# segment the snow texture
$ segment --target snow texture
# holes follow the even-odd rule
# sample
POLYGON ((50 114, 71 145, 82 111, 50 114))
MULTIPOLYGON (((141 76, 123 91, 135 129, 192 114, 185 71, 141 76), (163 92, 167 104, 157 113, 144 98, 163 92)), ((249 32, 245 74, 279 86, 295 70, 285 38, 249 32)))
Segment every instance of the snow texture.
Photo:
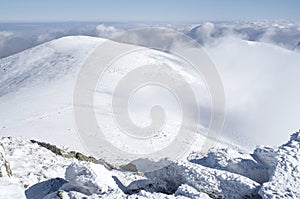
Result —
POLYGON ((275 159, 276 161, 272 168, 269 182, 263 184, 261 189, 259 193, 264 199, 271 198, 300 198, 300 133, 298 132, 291 136, 291 138, 289 142, 279 147, 276 153, 275 159))
POLYGON ((299 133, 295 133, 291 137, 290 141, 278 148, 260 147, 251 155, 228 148, 214 148, 206 155, 202 155, 198 152, 191 153, 188 159, 174 162, 165 168, 147 173, 134 172, 116 168, 109 171, 102 163, 97 164, 73 159, 67 159, 57 155, 43 147, 24 139, 4 137, 0 139, 2 148, 1 154, 10 164, 12 176, 8 176, 2 158, 0 185, 5 188, 0 194, 0 198, 28 198, 32 199, 47 198, 163 198, 258 198, 300 198, 300 188, 300 144, 299 133), (275 159, 270 159, 271 154, 275 159))

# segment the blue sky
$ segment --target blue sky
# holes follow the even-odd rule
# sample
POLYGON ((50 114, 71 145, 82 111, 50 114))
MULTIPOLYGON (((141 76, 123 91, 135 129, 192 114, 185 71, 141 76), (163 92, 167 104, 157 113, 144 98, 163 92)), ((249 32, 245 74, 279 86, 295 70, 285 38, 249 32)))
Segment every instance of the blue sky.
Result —
POLYGON ((126 22, 133 21, 142 21, 185 22, 189 22, 211 20, 245 20, 268 19, 289 19, 300 20, 300 1, 296 0, 183 0, 153 0, 149 1, 143 0, 108 0, 106 1, 100 0, 19 0, 0 0, 0 22, 17 22, 26 21, 30 22, 67 21, 122 21, 126 22))

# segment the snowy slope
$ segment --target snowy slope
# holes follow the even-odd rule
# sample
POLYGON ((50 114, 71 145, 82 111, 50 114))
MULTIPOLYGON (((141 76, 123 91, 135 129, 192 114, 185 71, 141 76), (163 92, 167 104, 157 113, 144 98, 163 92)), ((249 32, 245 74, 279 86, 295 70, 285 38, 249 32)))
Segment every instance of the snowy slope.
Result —
MULTIPOLYGON (((62 146, 66 145, 73 149, 81 151, 85 150, 81 145, 75 128, 72 109, 72 102, 74 86, 77 75, 83 62, 93 50, 104 41, 103 39, 83 36, 77 36, 58 39, 0 60, 0 135, 5 136, 16 136, 47 141, 62 146)), ((300 57, 298 52, 293 52, 268 44, 244 41, 239 39, 229 37, 224 39, 217 45, 207 47, 208 52, 218 68, 225 87, 227 110, 227 115, 223 133, 225 139, 249 149, 253 149, 258 144, 280 144, 287 135, 283 132, 289 132, 298 129, 297 115, 300 111, 297 103, 300 99, 299 92, 295 92, 299 87, 298 78, 300 57), (284 115, 292 116, 288 119, 284 115)), ((206 109, 210 108, 209 96, 203 83, 191 74, 183 62, 175 57, 162 52, 147 50, 138 52, 131 57, 125 57, 119 61, 123 64, 122 71, 113 72, 114 66, 100 90, 96 94, 96 99, 100 99, 98 117, 110 135, 112 120, 107 117, 109 97, 111 87, 110 82, 116 83, 120 74, 130 70, 137 65, 153 63, 157 64, 168 63, 195 86, 201 105, 206 109)), ((141 107, 149 107, 149 104, 140 104, 135 106, 132 117, 137 119, 146 117, 140 117, 141 107)), ((117 133, 109 137, 117 143, 119 139, 117 133)), ((178 124, 170 124, 168 131, 175 130, 178 124)), ((204 127, 210 117, 204 113, 204 127)), ((176 111, 171 108, 171 116, 176 115, 176 111)), ((141 119, 140 123, 147 124, 147 119, 141 119)), ((175 121, 179 118, 171 118, 170 121, 175 121)))
POLYGON ((68 145, 81 151, 81 146, 78 138, 75 133, 72 112, 72 95, 77 72, 87 56, 103 40, 98 38, 84 37, 68 37, 53 41, 1 60, 0 65, 1 70, 0 89, 1 100, 0 101, 1 112, 0 116, 1 124, 1 135, 14 136, 20 136, 30 138, 34 138, 51 142, 55 142, 60 145, 68 145))
MULTIPOLYGON (((97 38, 75 36, 77 37, 67 37, 52 41, 9 57, 0 60, 1 73, 0 88, 0 109, 2 110, 0 114, 0 132, 2 136, 15 136, 19 137, 32 138, 49 142, 62 146, 66 145, 70 148, 85 152, 85 150, 80 141, 75 127, 73 115, 73 94, 75 82, 79 71, 83 63, 90 53, 100 44, 105 40, 97 38)), ((133 55, 123 57, 111 67, 107 74, 103 79, 102 86, 97 91, 95 95, 98 121, 102 121, 101 126, 106 129, 106 134, 112 142, 119 143, 120 139, 119 135, 113 123, 113 118, 109 109, 112 88, 120 79, 121 75, 141 65, 150 64, 168 64, 176 70, 188 80, 198 91, 197 95, 201 96, 201 103, 205 104, 209 104, 208 94, 205 93, 204 83, 196 77, 190 74, 185 62, 171 55, 150 49, 144 48, 144 49, 133 53, 133 55)), ((160 135, 161 137, 157 138, 158 142, 163 146, 169 143, 173 136, 172 132, 177 132, 180 125, 180 120, 177 116, 178 112, 176 105, 171 106, 175 100, 169 101, 159 97, 156 90, 151 90, 142 94, 142 102, 145 95, 153 94, 157 96, 161 103, 166 104, 169 114, 167 118, 171 123, 165 126, 167 134, 160 135)), ((137 120, 137 124, 147 125, 148 119, 140 116, 145 113, 145 107, 151 107, 151 101, 148 97, 149 104, 141 104, 133 107, 132 117, 137 120)), ((148 148, 143 147, 130 149, 135 151, 148 150, 148 148)), ((126 143, 122 137, 121 144, 126 143)), ((200 144, 205 139, 199 139, 200 144)))

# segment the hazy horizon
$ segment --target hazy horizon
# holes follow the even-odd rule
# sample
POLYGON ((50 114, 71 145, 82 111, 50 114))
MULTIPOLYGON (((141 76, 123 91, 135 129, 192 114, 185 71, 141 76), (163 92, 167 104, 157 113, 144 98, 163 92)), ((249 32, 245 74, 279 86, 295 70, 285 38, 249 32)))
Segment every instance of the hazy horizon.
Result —
POLYGON ((219 1, 214 0, 210 1, 206 0, 200 1, 195 0, 181 1, 176 2, 168 0, 162 2, 157 0, 147 2, 134 0, 129 3, 124 1, 119 0, 110 2, 108 1, 102 1, 90 0, 82 2, 51 0, 53 1, 37 1, 33 0, 23 1, 6 1, 0 0, 1 5, 0 10, 0 22, 64 22, 77 21, 81 22, 85 21, 128 22, 184 22, 207 21, 220 21, 243 20, 300 20, 300 16, 298 13, 300 6, 300 2, 295 0, 279 1, 273 1, 269 0, 265 1, 253 0, 237 1, 239 0, 219 1))

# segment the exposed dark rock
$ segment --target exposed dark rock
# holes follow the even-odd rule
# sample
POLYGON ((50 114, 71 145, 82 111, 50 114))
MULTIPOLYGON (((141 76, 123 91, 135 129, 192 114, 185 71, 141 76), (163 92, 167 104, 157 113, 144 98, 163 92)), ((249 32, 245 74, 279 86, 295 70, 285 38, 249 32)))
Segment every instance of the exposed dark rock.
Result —
POLYGON ((105 166, 108 170, 112 170, 113 169, 117 167, 113 165, 108 163, 103 160, 99 159, 97 159, 91 156, 87 156, 79 152, 73 151, 66 151, 57 147, 57 146, 47 143, 34 140, 29 140, 33 143, 35 143, 42 147, 43 147, 49 150, 57 155, 59 155, 65 158, 74 158, 80 161, 93 162, 91 163, 101 164, 105 166))

